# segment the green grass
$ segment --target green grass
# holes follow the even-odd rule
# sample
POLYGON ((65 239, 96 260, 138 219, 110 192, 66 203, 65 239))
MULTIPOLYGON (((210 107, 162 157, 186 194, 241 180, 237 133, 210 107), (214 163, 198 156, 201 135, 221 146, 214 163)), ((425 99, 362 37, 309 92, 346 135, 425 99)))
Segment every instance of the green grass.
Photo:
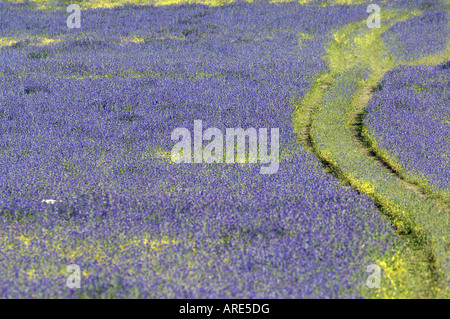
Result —
MULTIPOLYGON (((378 81, 388 70, 402 62, 390 56, 383 45, 382 34, 391 25, 384 25, 379 29, 368 29, 364 21, 346 26, 335 33, 329 44, 326 58, 328 62, 330 71, 318 78, 294 116, 294 121, 297 133, 308 128, 311 147, 335 175, 359 191, 368 194, 388 217, 408 246, 401 247, 398 255, 388 256, 377 263, 383 267, 386 281, 376 295, 372 290, 366 292, 368 296, 385 298, 420 297, 448 297, 450 293, 448 286, 450 275, 450 224, 448 208, 423 197, 414 186, 403 181, 372 154, 360 137, 362 129, 361 120, 365 106, 370 97, 369 89, 375 87, 378 81), (308 107, 305 103, 313 103, 315 107, 308 107), (309 115, 310 123, 305 124, 309 115)), ((420 13, 419 11, 409 12, 392 11, 383 13, 397 23, 420 13)), ((428 57, 415 62, 429 61, 435 63, 440 62, 445 55, 441 53, 433 57, 428 57)))
POLYGON ((403 179, 407 181, 412 184, 417 185, 418 188, 429 197, 440 203, 441 206, 450 206, 450 192, 446 190, 436 187, 430 183, 426 176, 420 176, 413 173, 407 170, 400 164, 398 162, 392 154, 379 146, 374 136, 369 132, 365 126, 363 126, 362 131, 362 136, 364 140, 370 149, 381 159, 397 174, 403 179))

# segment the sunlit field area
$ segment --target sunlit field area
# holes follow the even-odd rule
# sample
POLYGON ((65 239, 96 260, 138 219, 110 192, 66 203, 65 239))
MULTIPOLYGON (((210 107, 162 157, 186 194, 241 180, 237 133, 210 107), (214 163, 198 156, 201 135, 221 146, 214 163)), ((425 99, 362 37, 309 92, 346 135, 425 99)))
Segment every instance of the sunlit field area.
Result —
POLYGON ((450 80, 449 3, 437 0, 359 1, 343 0, 327 1, 135 0, 13 0, 0 3, 0 298, 271 298, 450 298, 450 80))

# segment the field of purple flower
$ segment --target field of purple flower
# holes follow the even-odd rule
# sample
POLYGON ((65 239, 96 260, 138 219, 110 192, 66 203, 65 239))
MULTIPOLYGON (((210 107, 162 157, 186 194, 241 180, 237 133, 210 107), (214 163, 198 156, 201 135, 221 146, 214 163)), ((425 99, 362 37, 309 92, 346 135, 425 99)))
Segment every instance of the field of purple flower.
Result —
POLYGON ((376 141, 378 150, 383 153, 396 169, 402 171, 405 177, 424 185, 428 190, 442 196, 446 201, 450 202, 450 106, 450 62, 437 66, 398 67, 387 74, 379 84, 379 89, 368 105, 365 121, 371 139, 376 141))
MULTIPOLYGON (((370 198, 344 185, 323 170, 322 164, 316 157, 300 147, 291 121, 295 108, 292 101, 306 96, 313 78, 329 69, 323 57, 335 31, 346 25, 367 20, 367 4, 322 6, 319 1, 314 4, 234 3, 216 7, 196 4, 171 6, 125 6, 84 10, 81 29, 67 29, 65 9, 38 10, 29 3, 0 3, 0 298, 13 298, 370 298, 380 296, 380 291, 367 288, 367 265, 382 264, 388 276, 382 279, 385 291, 397 293, 396 282, 407 267, 399 258, 404 243, 370 198), (280 128, 280 165, 276 175, 260 175, 260 164, 176 164, 171 161, 171 132, 178 127, 193 128, 194 120, 202 120, 204 127, 280 128), (80 289, 71 289, 66 286, 69 264, 77 264, 82 272, 80 289)), ((411 159, 408 141, 398 144, 399 133, 391 123, 399 116, 397 103, 376 108, 378 100, 397 101, 394 96, 413 95, 400 91, 393 95, 388 76, 382 90, 375 95, 368 113, 369 127, 382 147, 394 150, 397 157, 411 159)), ((406 82, 419 98, 436 100, 448 93, 448 68, 421 68, 423 83, 408 82, 408 74, 418 71, 405 69, 406 82)), ((421 126, 415 119, 426 113, 437 125, 424 132, 437 153, 448 152, 448 143, 428 134, 444 132, 448 99, 446 103, 429 105, 411 118, 410 126, 421 126)), ((440 156, 435 167, 424 167, 421 161, 405 162, 406 170, 422 171, 445 190, 449 183, 438 170, 448 170, 448 157, 440 156)), ((407 1, 398 1, 396 8, 408 7, 407 1)))

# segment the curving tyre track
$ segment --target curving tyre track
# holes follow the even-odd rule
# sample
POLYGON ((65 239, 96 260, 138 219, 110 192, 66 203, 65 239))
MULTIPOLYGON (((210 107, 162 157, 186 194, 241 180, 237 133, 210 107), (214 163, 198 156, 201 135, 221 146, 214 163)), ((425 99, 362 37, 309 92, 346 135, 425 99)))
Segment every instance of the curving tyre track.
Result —
MULTIPOLYGON (((450 208, 443 202, 426 194, 421 187, 405 180, 376 152, 362 135, 364 110, 372 95, 372 87, 389 70, 397 64, 382 62, 383 49, 375 50, 370 45, 364 49, 358 48, 353 52, 339 52, 342 56, 353 53, 356 58, 347 65, 332 64, 336 52, 331 51, 329 56, 330 72, 316 78, 309 92, 302 101, 297 101, 293 120, 295 129, 304 148, 316 154, 323 163, 325 170, 360 192, 366 193, 375 201, 381 212, 387 216, 407 245, 403 255, 408 265, 408 273, 404 280, 403 291, 399 291, 399 296, 416 298, 449 297, 450 271, 450 208), (359 81, 365 69, 369 69, 371 73, 366 81, 359 81), (346 97, 346 91, 350 86, 351 92, 346 97)), ((351 43, 352 36, 366 32, 367 36, 381 42, 381 35, 388 26, 381 30, 376 35, 367 33, 365 25, 361 23, 353 26, 344 43, 351 43)), ((421 59, 408 64, 436 64, 447 54, 442 54, 431 59, 421 59)), ((396 13, 396 22, 406 20, 412 14, 404 13, 396 13)), ((348 50, 348 47, 339 47, 332 40, 330 46, 334 50, 348 50)))

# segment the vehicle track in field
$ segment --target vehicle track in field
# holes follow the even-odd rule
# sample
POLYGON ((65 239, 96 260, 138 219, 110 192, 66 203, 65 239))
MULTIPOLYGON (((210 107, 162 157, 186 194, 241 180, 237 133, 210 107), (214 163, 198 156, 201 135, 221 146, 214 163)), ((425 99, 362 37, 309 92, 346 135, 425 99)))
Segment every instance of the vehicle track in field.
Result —
MULTIPOLYGON (((450 208, 440 199, 435 197, 431 197, 430 194, 425 192, 422 187, 405 179, 391 166, 389 162, 383 160, 383 158, 372 146, 365 138, 362 133, 364 127, 363 118, 364 120, 365 109, 373 94, 373 90, 371 86, 364 86, 357 94, 352 104, 354 105, 354 112, 350 126, 353 137, 362 152, 387 174, 396 180, 399 185, 404 188, 412 191, 421 199, 430 203, 435 207, 436 211, 441 211, 450 214, 450 208)), ((436 262, 436 257, 432 247, 426 245, 420 245, 416 243, 417 234, 413 231, 408 239, 409 245, 407 254, 414 254, 414 256, 410 255, 411 260, 417 264, 411 266, 409 271, 413 272, 418 268, 427 269, 430 274, 424 277, 430 276, 432 280, 429 287, 427 289, 431 292, 431 296, 437 296, 441 297, 445 296, 431 291, 435 291, 439 284, 438 266, 436 262)), ((419 297, 428 295, 426 292, 417 292, 419 297)), ((383 206, 378 207, 383 211, 383 206)), ((388 70, 384 70, 384 74, 388 70)))
POLYGON ((381 155, 367 142, 362 134, 362 132, 364 125, 363 120, 365 107, 372 96, 372 88, 369 86, 364 86, 362 90, 363 92, 356 103, 358 107, 353 117, 353 122, 351 123, 352 133, 354 137, 354 141, 360 146, 361 151, 363 151, 366 156, 370 158, 381 168, 388 174, 397 180, 397 182, 406 188, 413 191, 418 196, 424 200, 430 200, 436 208, 450 213, 449 207, 445 205, 445 203, 438 199, 431 197, 418 185, 404 179, 388 162, 384 161, 381 155))
MULTIPOLYGON (((397 232, 406 244, 404 254, 408 256, 408 271, 414 277, 418 276, 420 281, 427 283, 426 287, 415 288, 407 297, 420 298, 431 298, 436 296, 435 291, 438 286, 438 279, 436 260, 433 250, 426 244, 418 244, 417 239, 418 235, 413 232, 409 234, 405 234, 401 232, 397 232)), ((427 197, 417 185, 409 183, 401 178, 388 164, 383 161, 363 139, 360 133, 362 125, 362 115, 366 104, 361 100, 361 113, 356 113, 354 120, 352 133, 354 141, 359 144, 360 150, 364 154, 387 174, 395 179, 401 187, 411 190, 424 201, 428 200, 427 197)), ((318 104, 298 109, 304 118, 309 117, 310 121, 305 125, 296 128, 300 142, 305 150, 315 154, 322 163, 325 172, 331 174, 343 184, 351 187, 361 192, 345 175, 340 168, 321 156, 314 145, 314 139, 311 135, 312 114, 318 104)), ((383 206, 376 201, 377 207, 395 228, 395 223, 392 216, 385 210, 383 206)), ((365 95, 364 100, 370 101, 371 94, 367 94, 372 89, 369 87, 365 87, 365 95)), ((329 85, 321 85, 318 95, 323 96, 329 85)))
MULTIPOLYGON (((348 167, 343 167, 342 162, 331 160, 329 150, 313 132, 317 133, 318 128, 325 127, 323 123, 317 123, 317 111, 325 107, 321 102, 330 91, 331 87, 338 81, 339 72, 331 72, 324 77, 319 75, 312 83, 312 87, 301 101, 294 101, 295 111, 293 119, 294 125, 294 131, 298 134, 298 138, 304 149, 317 155, 324 167, 325 172, 330 173, 345 184, 349 185, 359 192, 368 194, 375 202, 380 211, 388 218, 393 226, 397 229, 399 216, 389 206, 390 200, 384 201, 383 197, 386 193, 376 193, 379 189, 367 191, 360 185, 363 181, 376 186, 382 177, 400 189, 399 194, 415 194, 410 196, 414 198, 413 203, 424 202, 423 206, 418 206, 414 209, 418 217, 423 212, 428 217, 433 215, 430 210, 437 215, 447 223, 446 216, 450 216, 450 209, 446 202, 427 194, 422 187, 403 178, 372 146, 364 137, 362 133, 364 126, 363 121, 365 108, 373 93, 372 85, 364 84, 359 86, 353 94, 350 103, 341 106, 348 108, 349 119, 341 125, 341 131, 345 128, 351 137, 347 142, 351 142, 352 146, 356 147, 355 152, 360 154, 354 156, 353 160, 357 161, 362 158, 372 164, 366 167, 376 167, 377 180, 371 181, 370 175, 365 173, 355 176, 349 173, 348 167)), ((425 217, 414 225, 409 225, 397 232, 407 245, 403 254, 408 260, 408 279, 405 287, 406 294, 399 293, 399 297, 425 298, 440 297, 449 297, 447 284, 450 277, 448 263, 445 259, 449 252, 448 246, 442 236, 443 243, 436 244, 444 233, 447 237, 448 232, 442 232, 440 228, 436 227, 436 221, 432 221, 426 231, 421 231, 425 217), (429 230, 440 236, 429 234, 429 230), (445 261, 439 263, 437 259, 445 261)), ((395 65, 382 65, 372 64, 377 67, 370 68, 372 84, 379 81, 388 70, 392 69, 395 65)), ((339 152, 332 152, 331 158, 339 157, 339 152)), ((326 134, 332 133, 333 129, 324 129, 326 134)), ((418 64, 422 61, 407 64, 413 65, 418 64)))

